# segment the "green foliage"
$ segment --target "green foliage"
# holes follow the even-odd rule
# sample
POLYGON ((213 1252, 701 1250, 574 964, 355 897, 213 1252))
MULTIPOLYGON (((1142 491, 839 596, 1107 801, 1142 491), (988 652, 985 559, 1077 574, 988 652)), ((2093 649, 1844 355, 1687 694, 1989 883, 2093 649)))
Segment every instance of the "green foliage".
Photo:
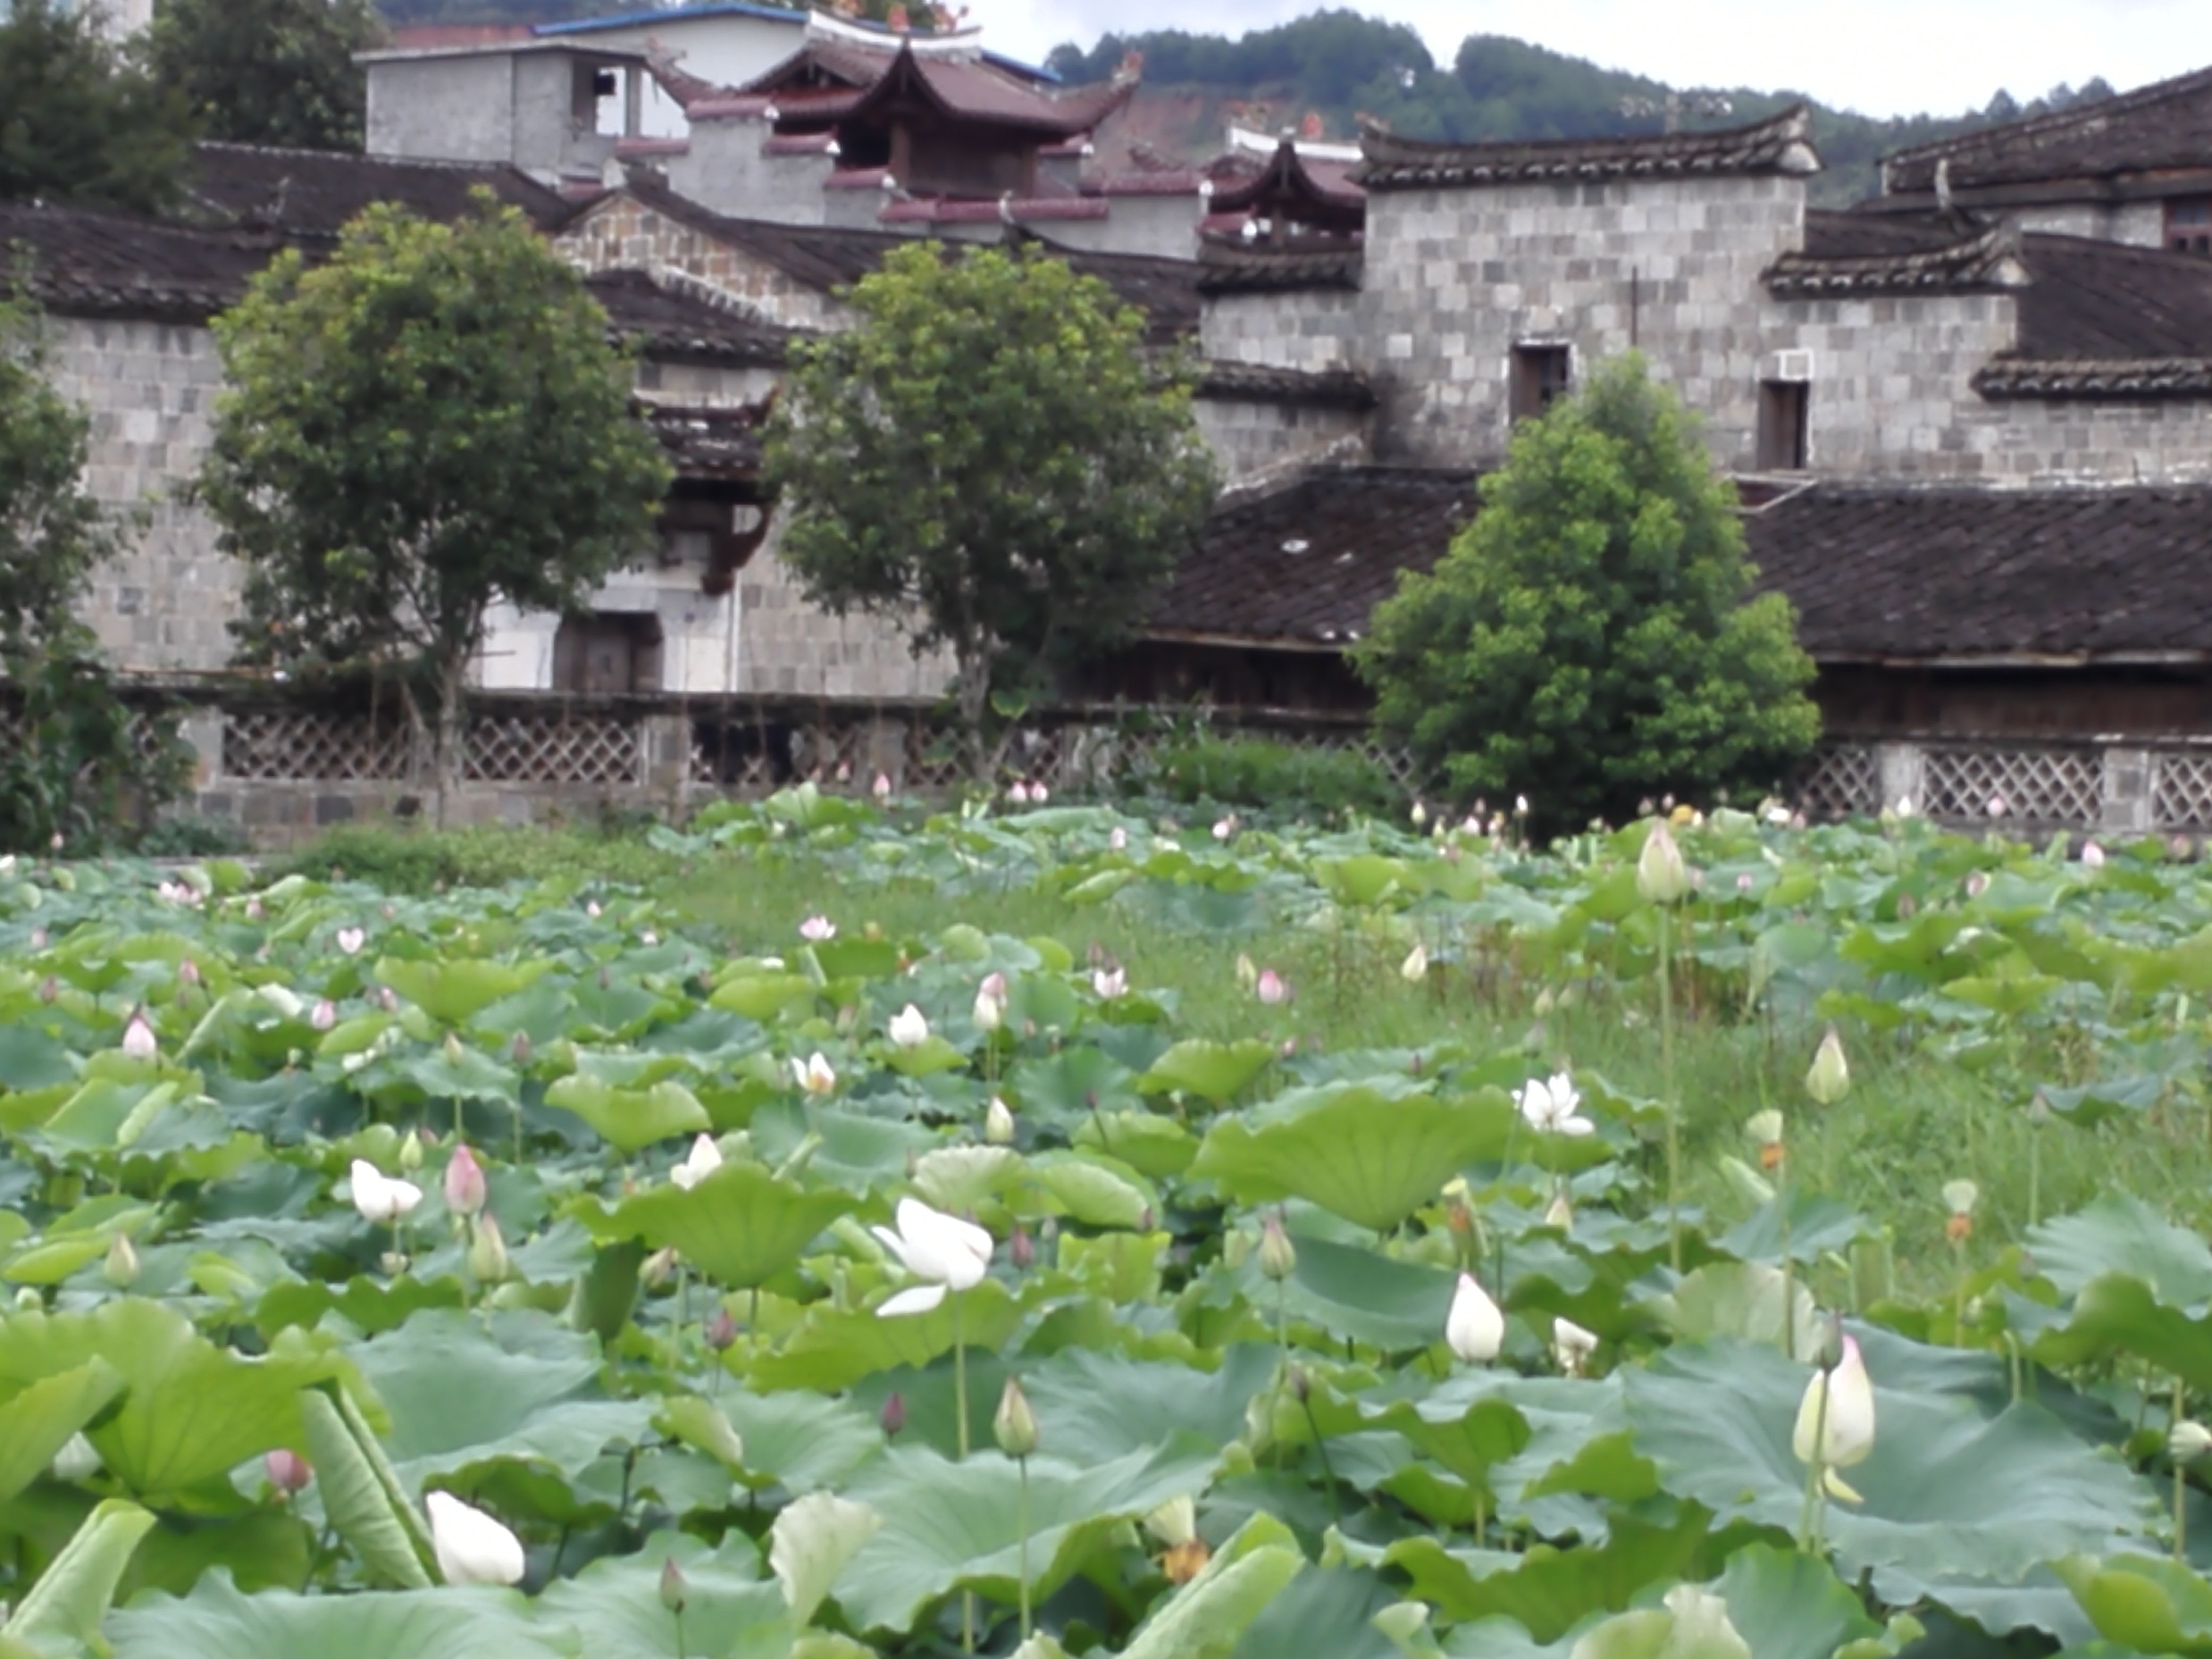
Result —
POLYGON ((1267 738, 1203 733, 1162 750, 1151 782, 1174 800, 1285 812, 1395 814, 1405 807, 1406 790, 1374 760, 1352 750, 1302 744, 1267 738))
POLYGON ((139 753, 132 720, 76 611, 94 568, 124 546, 126 529, 83 489, 90 418, 52 387, 42 320, 28 306, 0 298, 0 665, 10 685, 17 718, 13 741, 0 749, 0 849, 45 849, 57 835, 82 852, 109 845, 121 829, 146 818, 183 783, 183 757, 174 744, 151 761, 139 753))
POLYGON ((1206 515, 1214 468, 1194 424, 1188 364, 1158 365, 1144 354, 1144 319, 1100 283, 1041 252, 979 249, 955 254, 931 242, 897 248, 847 295, 857 325, 799 345, 769 437, 769 471, 791 516, 781 550, 811 599, 836 612, 873 611, 905 627, 917 651, 949 649, 957 665, 957 697, 975 771, 987 769, 982 736, 993 690, 1024 693, 1048 682, 1056 669, 1123 640, 1206 515))
POLYGON ((194 132, 189 106, 184 98, 106 41, 84 6, 58 6, 53 0, 16 0, 10 13, 0 13, 0 200, 41 199, 137 212, 156 211, 174 201, 194 132))
MULTIPOLYGON (((1070 43, 1054 49, 1047 64, 1073 83, 1109 76, 1128 51, 1142 54, 1147 86, 1217 92, 1224 113, 1267 129, 1312 112, 1339 138, 1350 136, 1359 115, 1376 118, 1406 137, 1463 142, 1578 137, 1656 131, 1659 117, 1624 113, 1624 99, 1657 104, 1670 90, 1664 83, 1500 34, 1469 34, 1448 68, 1440 68, 1410 27, 1330 9, 1231 40, 1177 30, 1104 34, 1088 52, 1070 43)), ((1838 206, 1876 192, 1880 155, 2111 93, 2100 80, 2077 90, 2063 85, 2024 106, 2000 91, 1985 109, 1950 116, 1870 117, 1814 105, 1815 132, 1825 169, 1809 183, 1811 200, 1838 206)), ((1684 117, 1686 127, 1720 126, 1759 119, 1801 100, 1795 91, 1729 88, 1730 113, 1684 117)), ((1220 124, 1212 118, 1193 125, 1201 148, 1217 143, 1220 124)))
POLYGON ((1516 430, 1506 467, 1482 480, 1483 507, 1432 573, 1408 574, 1374 613, 1370 638, 1353 653, 1354 667, 1377 690, 1376 720, 1468 795, 1528 796, 1542 824, 1559 830, 1598 816, 1619 823, 1632 815, 1638 797, 1669 791, 1700 801, 1769 791, 1818 737, 1818 713, 1804 693, 1814 668, 1795 641, 1792 611, 1781 595, 1746 599, 1752 577, 1729 483, 1717 475, 1677 400, 1633 356, 1596 371, 1583 391, 1516 430))
POLYGON ((234 143, 322 149, 358 149, 362 143, 366 111, 366 77, 353 56, 380 44, 385 32, 372 0, 167 0, 156 13, 146 42, 147 62, 155 80, 186 99, 208 138, 234 143))
POLYGON ((396 671, 420 751, 434 755, 441 812, 459 768, 465 679, 495 599, 539 611, 575 609, 606 574, 647 548, 670 471, 653 436, 629 410, 629 363, 607 340, 607 319, 574 270, 549 250, 520 212, 495 208, 484 192, 478 217, 453 226, 422 222, 389 204, 373 207, 346 229, 332 258, 311 270, 295 251, 281 255, 214 328, 229 383, 196 489, 220 526, 223 547, 246 562, 245 619, 234 624, 245 659, 305 665, 362 664, 396 671))
POLYGON ((362 825, 332 830, 277 863, 278 872, 318 880, 355 879, 397 893, 425 895, 447 888, 497 886, 511 881, 647 884, 672 874, 677 860, 639 839, 574 830, 482 828, 444 831, 362 825))

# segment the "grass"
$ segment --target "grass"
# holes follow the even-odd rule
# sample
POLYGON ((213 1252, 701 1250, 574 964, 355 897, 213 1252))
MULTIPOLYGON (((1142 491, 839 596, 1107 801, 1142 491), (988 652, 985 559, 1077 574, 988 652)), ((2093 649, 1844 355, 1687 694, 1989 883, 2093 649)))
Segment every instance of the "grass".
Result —
MULTIPOLYGON (((1952 1285, 1956 1272, 1942 1187, 1965 1176, 1981 1188, 1966 1263, 1978 1270, 2022 1243, 2032 1218, 2060 1216, 2112 1189, 2127 1189, 2186 1224, 2212 1223, 2212 1127, 2203 1108, 2179 1105, 2085 1129, 2057 1120, 2035 1127, 2027 1097, 1899 1038, 1846 1027, 1851 1092, 1833 1108, 1814 1105, 1803 1082, 1825 1022, 1753 1016, 1691 994, 1677 1053, 1685 1136, 1685 1202, 1731 1223, 1753 1206, 1723 1175, 1723 1156, 1757 1162, 1743 1127, 1753 1114, 1771 1105, 1785 1112, 1791 1181, 1840 1200, 1889 1232, 1899 1290, 1917 1295, 1952 1285)), ((1588 988, 1539 1013, 1545 982, 1499 968, 1438 963, 1425 987, 1409 985, 1399 973, 1405 946, 1395 940, 1273 925, 1249 933, 1211 934, 1159 924, 1116 906, 1080 906, 1024 889, 952 900, 921 884, 848 884, 833 871, 786 854, 769 864, 730 854, 665 888, 662 896, 697 927, 732 945, 760 950, 794 938, 804 917, 820 911, 849 929, 873 922, 894 937, 927 937, 957 921, 1018 936, 1052 935, 1080 954, 1094 945, 1121 962, 1135 986, 1175 993, 1178 1035, 1221 1038, 1262 1035, 1322 1049, 1422 1049, 1449 1042, 1525 1052, 1531 1074, 1560 1066, 1601 1075, 1620 1091, 1656 1099, 1662 1088, 1655 994, 1648 981, 1588 988), (1238 955, 1282 973, 1294 991, 1287 1006, 1263 1007, 1237 978, 1238 955)), ((1656 1143, 1644 1166, 1656 1190, 1663 1179, 1656 1143)))

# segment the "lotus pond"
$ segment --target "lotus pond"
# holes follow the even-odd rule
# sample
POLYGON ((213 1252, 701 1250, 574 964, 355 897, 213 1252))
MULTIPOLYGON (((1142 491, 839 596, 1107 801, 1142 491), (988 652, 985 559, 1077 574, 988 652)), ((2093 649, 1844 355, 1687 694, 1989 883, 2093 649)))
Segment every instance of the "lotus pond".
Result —
POLYGON ((0 875, 0 1657, 810 1659, 974 1653, 1225 1659, 2212 1654, 2211 1247, 2212 1118, 2203 1086, 2212 983, 2212 876, 2153 842, 2088 859, 1902 822, 1800 831, 1725 812, 1678 833, 1696 887, 1676 905, 1651 901, 1645 824, 1534 853, 1480 834, 1167 828, 1096 806, 900 818, 805 789, 653 835, 687 876, 659 894, 564 882, 410 896, 240 868, 15 864, 0 875))

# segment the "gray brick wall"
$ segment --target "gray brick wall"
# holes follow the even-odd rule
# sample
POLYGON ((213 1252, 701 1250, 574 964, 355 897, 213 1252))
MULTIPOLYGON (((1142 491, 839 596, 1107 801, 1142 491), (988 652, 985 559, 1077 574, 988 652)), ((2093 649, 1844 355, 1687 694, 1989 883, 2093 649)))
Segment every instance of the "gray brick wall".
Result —
POLYGON ((178 488, 196 471, 209 443, 213 401, 222 385, 213 337, 204 328, 148 322, 52 318, 55 385, 92 417, 86 484, 95 499, 117 511, 144 511, 147 526, 121 556, 94 573, 86 618, 118 665, 134 671, 211 670, 229 659, 232 645, 226 624, 236 612, 240 574, 235 562, 217 550, 214 526, 203 512, 179 503, 178 488))
POLYGON ((1303 455, 1314 455, 1365 429, 1366 412, 1335 405, 1301 406, 1273 400, 1243 400, 1209 395, 1194 399, 1194 410, 1200 433, 1218 458, 1224 484, 1232 484, 1255 473, 1303 455))

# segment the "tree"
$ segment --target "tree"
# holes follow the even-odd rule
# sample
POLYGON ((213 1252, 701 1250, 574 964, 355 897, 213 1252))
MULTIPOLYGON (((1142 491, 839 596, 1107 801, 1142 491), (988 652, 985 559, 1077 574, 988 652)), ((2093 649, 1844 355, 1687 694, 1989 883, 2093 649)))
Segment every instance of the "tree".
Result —
POLYGON ((148 60, 156 78, 184 96, 210 138, 236 143, 312 149, 357 150, 363 142, 367 79, 353 57, 382 41, 385 33, 373 0, 164 0, 148 35, 148 60))
POLYGON ((0 200, 41 198, 137 212, 156 211, 173 200, 195 131, 184 97, 161 86, 102 39, 86 7, 63 11, 50 0, 15 0, 12 12, 0 18, 0 200))
POLYGON ((1141 315, 1117 303, 1106 286, 1042 252, 975 249, 955 255, 926 242, 895 249, 847 295, 855 326, 797 347, 769 436, 769 475, 789 514, 782 553, 811 599, 840 614, 858 609, 890 617, 905 629, 916 653, 949 647, 957 666, 955 696, 974 775, 990 771, 985 733, 993 690, 1039 690, 1057 669, 1127 638, 1158 582, 1194 537, 1211 501, 1214 470, 1194 425, 1188 365, 1146 357, 1141 315))
POLYGON ((94 568, 123 549, 130 526, 109 514, 82 487, 88 452, 89 417, 52 386, 44 321, 28 302, 0 295, 0 665, 12 694, 12 729, 0 751, 0 848, 44 851, 57 835, 80 850, 101 844, 132 810, 154 806, 182 781, 177 767, 149 766, 137 751, 131 710, 118 694, 76 611, 94 568))
POLYGON ((214 328, 228 382, 195 492, 218 522, 223 545, 246 565, 240 654, 246 660, 395 668, 419 759, 432 764, 441 821, 459 771, 466 683, 495 599, 538 611, 574 610, 610 572, 647 549, 670 472, 654 438, 630 409, 631 368, 578 273, 547 249, 523 217, 479 192, 478 216, 451 226, 422 221, 388 204, 374 207, 345 229, 330 261, 310 270, 295 251, 280 256, 214 328))
POLYGON ((1353 665, 1377 692, 1376 722, 1469 795, 1528 795, 1546 830, 1577 829, 1594 815, 1623 822, 1641 797, 1668 790, 1698 799, 1767 789, 1818 738, 1819 714, 1804 691, 1815 671, 1794 639, 1794 613, 1780 594, 1747 598, 1753 578, 1731 485, 1716 472, 1690 419, 1633 354, 1595 373, 1585 390, 1516 430, 1505 467, 1481 482, 1482 508, 1431 574, 1409 574, 1376 611, 1353 665))

